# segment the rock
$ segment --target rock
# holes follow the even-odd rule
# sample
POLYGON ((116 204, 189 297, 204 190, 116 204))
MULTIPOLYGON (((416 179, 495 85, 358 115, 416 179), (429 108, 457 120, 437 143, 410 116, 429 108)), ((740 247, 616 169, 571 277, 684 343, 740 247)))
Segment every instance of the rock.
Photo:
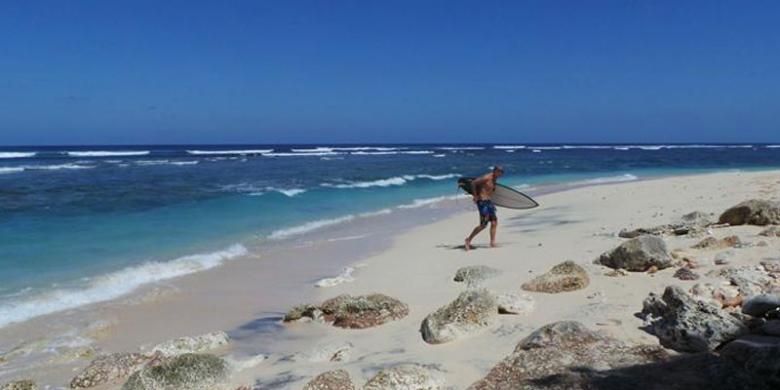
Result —
POLYGON ((765 259, 760 262, 760 263, 768 273, 780 273, 780 259, 765 259))
POLYGON ((555 266, 549 271, 522 285, 522 289, 529 291, 549 293, 558 293, 578 290, 587 287, 589 283, 589 278, 586 271, 582 267, 571 261, 566 261, 555 266))
POLYGON ((30 380, 20 380, 8 383, 0 387, 0 390, 38 390, 38 387, 34 381, 30 380))
POLYGON ((489 292, 483 289, 463 291, 457 299, 426 317, 422 322, 420 330, 424 341, 431 344, 438 344, 452 341, 477 332, 491 325, 498 311, 498 307, 495 297, 489 292))
POLYGON ((597 376, 618 368, 664 361, 669 357, 664 349, 658 346, 645 345, 629 346, 619 341, 591 331, 578 322, 564 321, 547 325, 535 331, 519 343, 512 354, 492 368, 488 375, 468 388, 472 390, 503 389, 579 389, 602 388, 590 386, 591 376, 597 376))
POLYGON ((642 311, 640 315, 645 321, 645 330, 658 337, 661 344, 665 347, 681 352, 700 352, 711 351, 726 342, 730 341, 747 332, 746 326, 740 321, 715 305, 707 302, 695 299, 677 286, 670 286, 665 289, 663 296, 659 297, 653 293, 644 301, 642 311))
POLYGON ((687 268, 680 268, 674 273, 673 277, 677 278, 677 279, 690 281, 691 280, 697 280, 701 277, 700 276, 689 269, 687 268))
POLYGON ((391 368, 387 368, 382 370, 375 376, 368 381, 363 388, 365 390, 435 390, 444 388, 444 378, 439 372, 431 370, 416 364, 403 364, 391 368))
POLYGON ((656 227, 648 228, 639 228, 631 230, 623 229, 618 233, 618 237, 632 239, 644 235, 658 235, 673 234, 675 228, 671 225, 661 225, 656 227))
POLYGON ((771 237, 780 237, 780 228, 777 226, 773 226, 771 227, 766 229, 759 233, 760 236, 771 237))
POLYGON ((151 349, 152 353, 158 352, 167 357, 175 356, 187 353, 201 353, 210 351, 227 345, 230 341, 228 335, 224 332, 219 331, 192 337, 182 337, 159 344, 151 349))
POLYGON ((284 319, 285 322, 296 321, 306 318, 313 320, 320 320, 331 323, 335 326, 343 328, 362 329, 376 326, 405 317, 409 312, 408 306, 394 298, 381 294, 372 294, 361 296, 341 295, 323 302, 319 307, 312 305, 301 305, 288 312, 284 319))
POLYGON ((343 370, 333 370, 320 374, 304 386, 303 390, 354 390, 356 389, 347 371, 343 370))
POLYGON ((499 275, 502 272, 492 267, 481 265, 477 265, 475 266, 470 266, 459 268, 456 272, 454 279, 457 282, 464 282, 469 286, 474 286, 478 285, 485 280, 499 275))
POLYGON ((770 320, 762 324, 759 330, 763 334, 776 337, 780 337, 780 320, 770 320))
POLYGON ((290 360, 296 361, 315 362, 348 361, 350 357, 353 346, 350 342, 345 342, 343 343, 335 343, 318 345, 311 350, 310 351, 296 354, 290 357, 290 360))
POLYGON ((614 269, 621 268, 629 271, 638 272, 644 272, 654 265, 660 269, 669 268, 672 264, 672 259, 665 243, 660 237, 649 235, 644 235, 625 242, 613 250, 603 254, 594 262, 614 269))
POLYGON ((750 389, 758 388, 775 389, 780 388, 780 338, 754 335, 749 335, 734 341, 728 344, 720 351, 720 355, 724 360, 732 362, 747 373, 750 377, 755 378, 763 382, 764 386, 759 387, 757 386, 745 387, 750 389))
POLYGON ((771 312, 780 310, 780 295, 774 294, 763 294, 754 296, 745 301, 742 307, 742 313, 755 317, 764 317, 771 312))
POLYGON ((133 374, 123 386, 121 390, 209 390, 218 388, 226 381, 228 374, 228 364, 223 360, 213 355, 203 354, 184 354, 179 356, 165 359, 158 365, 148 366, 133 374))
POLYGON ((534 308, 534 302, 533 298, 525 294, 509 293, 503 293, 495 296, 499 314, 508 314, 521 315, 531 313, 534 308))
POLYGON ((719 253, 715 255, 714 260, 714 264, 717 265, 726 265, 730 263, 732 258, 736 255, 733 251, 725 251, 719 253))
POLYGON ((605 276, 614 277, 628 276, 629 275, 628 271, 627 271, 623 269, 620 268, 607 272, 604 274, 605 276))
POLYGON ((714 222, 711 218, 711 214, 706 213, 701 211, 696 211, 686 214, 681 217, 681 224, 698 227, 705 227, 714 223, 714 222))
POLYGON ((743 202, 727 210, 719 217, 719 224, 742 225, 757 225, 759 226, 780 224, 780 203, 771 201, 754 199, 743 202))
POLYGON ((738 236, 733 235, 721 239, 717 239, 714 237, 708 237, 693 246, 693 248, 698 249, 717 249, 732 248, 737 247, 742 245, 742 243, 738 236))
POLYGON ((750 297, 754 295, 758 295, 770 290, 772 286, 776 283, 774 279, 769 276, 762 267, 744 266, 742 267, 729 267, 709 272, 707 276, 721 277, 726 279, 732 284, 737 287, 742 295, 746 297, 750 297))
POLYGON ((135 372, 139 370, 148 362, 153 358, 149 356, 137 353, 115 353, 98 357, 94 360, 74 378, 70 381, 70 387, 74 389, 95 387, 96 386, 109 383, 114 383, 127 378, 135 372))

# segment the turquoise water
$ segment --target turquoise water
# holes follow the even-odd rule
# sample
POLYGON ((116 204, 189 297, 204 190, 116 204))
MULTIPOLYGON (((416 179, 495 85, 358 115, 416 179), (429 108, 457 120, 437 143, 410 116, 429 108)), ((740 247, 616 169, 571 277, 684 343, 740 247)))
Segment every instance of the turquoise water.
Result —
POLYGON ((780 148, 767 145, 567 146, 561 145, 468 146, 402 145, 321 147, 278 145, 259 146, 78 148, 17 148, 0 150, 0 312, 0 326, 39 315, 120 296, 141 285, 217 266, 267 242, 296 241, 308 233, 381 211, 386 213, 423 207, 432 199, 456 195, 455 178, 481 174, 495 164, 502 164, 508 173, 502 182, 523 188, 562 183, 594 184, 635 180, 646 177, 740 169, 780 168, 780 148))

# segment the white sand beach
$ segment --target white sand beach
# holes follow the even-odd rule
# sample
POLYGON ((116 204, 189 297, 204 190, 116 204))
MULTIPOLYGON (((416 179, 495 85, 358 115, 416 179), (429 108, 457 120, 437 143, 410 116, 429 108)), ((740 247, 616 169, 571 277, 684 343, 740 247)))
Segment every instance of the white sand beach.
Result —
MULTIPOLYGON (((152 345, 179 336, 195 336, 213 331, 225 331, 234 339, 211 353, 245 362, 233 371, 225 388, 301 388, 320 373, 343 368, 360 387, 384 368, 404 363, 420 364, 441 381, 440 388, 464 389, 486 376, 492 367, 512 353, 517 343, 536 329, 556 321, 571 320, 632 345, 637 344, 659 345, 659 338, 641 329, 644 321, 636 316, 650 292, 661 294, 668 285, 678 285, 688 292, 696 283, 723 286, 729 282, 711 272, 727 267, 758 266, 762 260, 780 258, 780 237, 758 236, 764 226, 709 226, 697 235, 662 235, 669 251, 676 254, 675 265, 655 272, 627 272, 625 276, 607 276, 613 269, 593 263, 596 258, 626 241, 617 232, 678 222, 683 215, 699 210, 715 221, 724 210, 748 199, 780 200, 780 171, 727 172, 585 187, 539 196, 540 208, 526 211, 499 209, 498 248, 487 248, 487 231, 475 239, 476 248, 466 253, 462 248, 463 239, 477 222, 476 212, 466 212, 404 232, 370 255, 354 259, 349 277, 328 287, 315 287, 310 274, 337 276, 342 266, 332 269, 318 265, 317 257, 348 255, 351 247, 361 245, 360 237, 320 244, 305 249, 306 258, 289 259, 289 254, 270 251, 213 270, 175 279, 163 286, 155 286, 114 302, 92 306, 77 313, 59 313, 0 330, 0 340, 18 339, 18 353, 5 352, 0 359, 0 382, 29 378, 52 388, 64 387, 91 361, 103 353, 135 352, 143 345, 152 345), (487 266, 497 271, 495 277, 486 279, 477 286, 498 294, 511 293, 526 297, 520 314, 494 314, 481 326, 438 345, 424 342, 419 328, 427 316, 456 299, 468 286, 453 279, 458 269, 468 266, 487 266), (317 304, 341 294, 359 295, 379 292, 408 305, 408 315, 377 326, 360 329, 344 329, 317 321, 281 323, 283 312, 300 303, 317 304), (5 369, 31 351, 53 341, 42 338, 61 316, 82 316, 84 320, 78 333, 83 345, 63 348, 59 357, 29 370, 17 369, 10 373, 5 369), (565 261, 572 261, 587 271, 588 285, 575 291, 552 293, 525 291, 520 286, 565 261), (718 239, 737 235, 742 243, 732 248, 691 248, 709 235, 718 239), (699 280, 686 281, 673 277, 683 257, 694 261, 699 280), (260 296, 258 284, 274 287, 260 296), (726 264, 715 265, 718 254, 726 264), (292 289, 305 282, 306 289, 292 289), (249 362, 252 355, 264 355, 249 362)), ((122 388, 123 378, 93 388, 100 389, 122 388)))

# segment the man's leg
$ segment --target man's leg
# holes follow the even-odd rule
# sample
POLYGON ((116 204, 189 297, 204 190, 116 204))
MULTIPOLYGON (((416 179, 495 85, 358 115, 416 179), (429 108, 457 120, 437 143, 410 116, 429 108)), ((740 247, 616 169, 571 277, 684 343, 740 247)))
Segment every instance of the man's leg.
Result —
POLYGON ((485 224, 481 224, 479 225, 473 229, 472 233, 465 240, 465 245, 464 247, 466 251, 470 250, 471 248, 471 242, 481 231, 485 229, 487 225, 485 224))
POLYGON ((495 219, 491 221, 490 234, 490 244, 491 248, 496 246, 496 241, 497 223, 498 225, 497 219, 495 219))

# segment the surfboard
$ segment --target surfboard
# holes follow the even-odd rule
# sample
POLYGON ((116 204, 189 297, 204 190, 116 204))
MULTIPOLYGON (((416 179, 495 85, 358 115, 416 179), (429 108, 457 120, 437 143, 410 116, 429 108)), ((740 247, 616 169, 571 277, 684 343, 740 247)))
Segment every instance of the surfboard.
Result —
MULTIPOLYGON (((491 199, 496 206, 513 209, 530 209, 540 206, 537 202, 529 196, 521 192, 503 184, 497 183, 495 191, 491 197, 491 199)), ((458 186, 468 194, 472 194, 472 182, 475 178, 469 178, 466 177, 458 179, 458 186)))

